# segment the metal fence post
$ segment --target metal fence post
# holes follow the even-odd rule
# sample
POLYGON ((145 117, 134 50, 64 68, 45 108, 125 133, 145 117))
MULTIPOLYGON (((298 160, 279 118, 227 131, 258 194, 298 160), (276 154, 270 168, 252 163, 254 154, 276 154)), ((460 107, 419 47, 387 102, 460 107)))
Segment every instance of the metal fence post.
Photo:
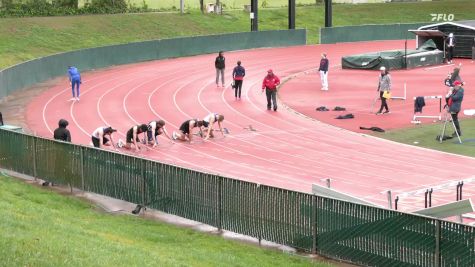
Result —
POLYGON ((317 227, 317 210, 318 200, 316 195, 313 195, 312 215, 312 225, 313 229, 312 234, 312 253, 315 254, 317 253, 317 236, 318 232, 317 227))
POLYGON ((147 200, 146 193, 147 190, 146 185, 146 160, 143 160, 142 158, 142 168, 141 173, 143 185, 142 186, 142 206, 144 207, 144 211, 145 213, 146 201, 147 200))
POLYGON ((36 137, 33 137, 33 171, 34 181, 37 181, 37 146, 36 137))
POLYGON ((223 179, 220 177, 218 177, 217 192, 217 220, 216 224, 219 232, 223 231, 222 230, 222 187, 223 187, 222 183, 223 179))
POLYGON ((436 229, 435 234, 435 260, 434 258, 435 263, 435 267, 439 267, 441 263, 440 250, 441 229, 441 222, 440 220, 436 220, 436 226, 435 224, 436 229))
POLYGON ((262 238, 262 234, 261 231, 262 227, 261 225, 262 221, 260 219, 261 214, 260 201, 260 184, 257 184, 256 193, 256 206, 258 218, 257 228, 259 245, 261 245, 262 238))
POLYGON ((387 193, 388 205, 388 209, 392 209, 392 194, 391 190, 388 190, 387 193))
POLYGON ((84 193, 85 189, 84 174, 84 147, 81 146, 80 151, 80 165, 81 183, 81 189, 84 193))

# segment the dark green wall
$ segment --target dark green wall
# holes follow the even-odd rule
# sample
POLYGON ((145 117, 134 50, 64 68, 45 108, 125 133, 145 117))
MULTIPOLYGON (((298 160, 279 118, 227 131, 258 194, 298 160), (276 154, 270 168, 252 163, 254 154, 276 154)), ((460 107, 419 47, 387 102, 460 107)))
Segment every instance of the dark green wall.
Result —
POLYGON ((331 44, 341 42, 354 42, 361 41, 384 40, 399 40, 408 38, 409 39, 415 39, 415 34, 408 32, 409 29, 417 29, 422 26, 430 24, 431 23, 413 23, 409 24, 401 24, 379 25, 369 25, 349 26, 326 28, 320 28, 320 44, 331 44))
POLYGON ((222 50, 228 51, 235 50, 268 47, 280 47, 306 44, 306 30, 290 30, 268 31, 236 33, 206 36, 188 37, 140 42, 79 50, 40 58, 25 62, 0 71, 0 99, 16 90, 59 76, 67 74, 67 65, 74 65, 82 71, 123 64, 152 60, 212 53, 222 50))

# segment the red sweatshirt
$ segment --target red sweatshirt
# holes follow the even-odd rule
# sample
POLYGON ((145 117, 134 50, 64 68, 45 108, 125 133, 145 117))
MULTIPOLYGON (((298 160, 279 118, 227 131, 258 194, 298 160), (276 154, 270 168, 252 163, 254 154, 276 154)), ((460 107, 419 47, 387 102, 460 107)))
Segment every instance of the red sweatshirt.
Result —
POLYGON ((263 81, 262 88, 263 89, 275 90, 276 88, 280 83, 280 79, 275 75, 267 75, 264 79, 263 81))

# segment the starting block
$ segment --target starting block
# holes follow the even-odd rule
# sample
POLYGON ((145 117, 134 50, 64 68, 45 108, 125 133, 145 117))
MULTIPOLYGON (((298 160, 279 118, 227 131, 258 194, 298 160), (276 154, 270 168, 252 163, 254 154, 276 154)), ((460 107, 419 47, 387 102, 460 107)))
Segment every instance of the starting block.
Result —
POLYGON ((253 127, 252 125, 248 125, 250 126, 243 128, 251 131, 256 131, 253 127))

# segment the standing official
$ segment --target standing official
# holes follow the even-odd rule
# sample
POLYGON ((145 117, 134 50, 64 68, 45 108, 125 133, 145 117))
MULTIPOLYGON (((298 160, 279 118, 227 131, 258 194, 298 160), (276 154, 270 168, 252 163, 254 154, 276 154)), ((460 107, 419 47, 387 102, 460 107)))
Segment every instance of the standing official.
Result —
POLYGON ((245 71, 244 67, 241 66, 241 61, 237 61, 237 65, 238 66, 234 67, 232 75, 234 80, 235 97, 236 101, 238 98, 241 99, 241 92, 243 81, 243 79, 245 75, 245 71))
POLYGON ((321 86, 322 86, 321 90, 323 90, 327 91, 328 89, 328 78, 329 60, 327 59, 327 55, 324 53, 321 54, 321 59, 320 63, 319 70, 321 81, 321 86))
POLYGON ((380 69, 381 72, 379 78, 378 89, 381 101, 381 105, 379 111, 375 114, 377 115, 382 114, 386 114, 390 112, 388 106, 387 101, 390 97, 387 95, 390 94, 391 88, 391 77, 389 73, 383 65, 380 69), (383 109, 384 107, 385 111, 383 113, 383 109))
POLYGON ((225 59, 223 55, 223 51, 220 51, 218 55, 215 60, 216 76, 216 86, 219 87, 219 78, 221 75, 221 80, 223 88, 225 87, 224 73, 225 67, 225 59))
POLYGON ((271 110, 271 101, 272 99, 273 109, 275 112, 277 109, 277 98, 276 100, 277 87, 280 83, 280 79, 273 73, 272 69, 269 69, 267 75, 264 79, 262 85, 262 90, 263 92, 265 88, 267 100, 267 110, 271 110))
POLYGON ((447 52, 447 63, 451 65, 453 57, 455 45, 455 38, 453 33, 450 33, 446 40, 447 52))
POLYGON ((464 95, 464 89, 460 86, 463 84, 459 81, 455 81, 453 85, 454 85, 454 87, 450 89, 446 97, 449 108, 449 111, 456 129, 456 132, 453 133, 452 136, 456 137, 458 132, 458 137, 462 135, 458 119, 458 113, 459 113, 461 109, 461 105, 464 95))

